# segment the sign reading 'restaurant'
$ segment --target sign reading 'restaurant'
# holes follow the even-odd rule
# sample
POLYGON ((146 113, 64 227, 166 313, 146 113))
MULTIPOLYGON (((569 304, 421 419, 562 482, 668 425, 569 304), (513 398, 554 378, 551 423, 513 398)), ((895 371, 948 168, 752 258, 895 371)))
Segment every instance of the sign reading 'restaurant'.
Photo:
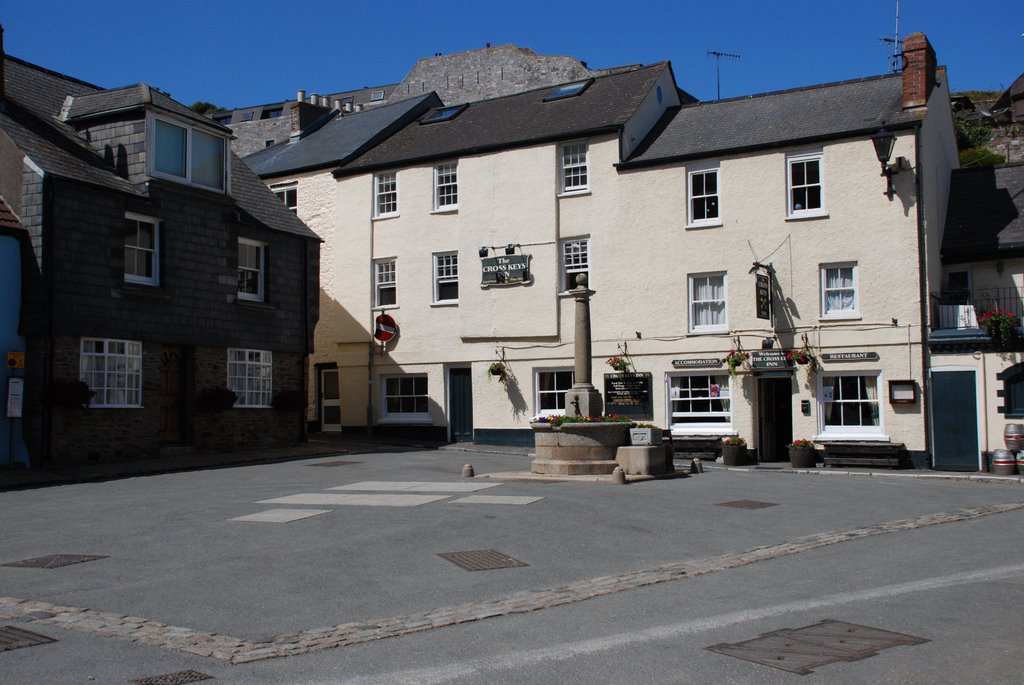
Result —
POLYGON ((843 362, 866 361, 879 361, 879 354, 876 352, 842 352, 840 353, 823 353, 820 359, 824 362, 843 362))
POLYGON ((529 267, 531 255, 525 254, 514 254, 512 255, 500 255, 482 258, 482 286, 513 284, 519 284, 529 282, 530 278, 529 267))

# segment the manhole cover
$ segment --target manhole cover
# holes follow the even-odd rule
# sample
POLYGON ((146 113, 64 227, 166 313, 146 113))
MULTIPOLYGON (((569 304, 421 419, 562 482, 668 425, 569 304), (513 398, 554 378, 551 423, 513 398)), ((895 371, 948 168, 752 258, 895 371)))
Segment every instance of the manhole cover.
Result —
POLYGON ((311 464, 307 464, 307 466, 318 467, 335 467, 347 465, 351 465, 363 463, 356 461, 334 461, 332 462, 328 462, 311 464))
POLYGON ((493 570, 497 569, 529 566, 525 563, 492 549, 442 553, 437 554, 442 558, 447 560, 468 571, 493 570))
POLYGON ((750 500, 738 500, 736 501, 724 502, 716 504, 716 506, 721 506, 742 509, 757 509, 775 506, 779 506, 777 503, 773 503, 750 500))
POLYGON ((707 647, 708 650, 801 675, 807 675, 817 667, 838 661, 853 661, 876 655, 881 650, 901 645, 916 645, 926 643, 926 639, 858 625, 829 620, 795 630, 785 629, 765 634, 755 639, 732 644, 721 644, 707 647))
POLYGON ((107 558, 105 555, 87 555, 55 554, 2 564, 0 566, 12 567, 39 568, 51 569, 85 562, 107 558))
POLYGON ((11 626, 0 626, 0 651, 5 651, 42 644, 54 642, 57 641, 49 637, 11 626))
POLYGON ((130 681, 136 685, 179 685, 211 679, 213 677, 193 670, 179 672, 149 677, 130 681))

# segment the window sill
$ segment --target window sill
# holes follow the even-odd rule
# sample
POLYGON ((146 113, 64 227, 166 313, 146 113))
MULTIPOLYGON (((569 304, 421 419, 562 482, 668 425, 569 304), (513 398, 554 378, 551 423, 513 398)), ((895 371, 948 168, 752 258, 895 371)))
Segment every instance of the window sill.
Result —
POLYGON ((583 189, 563 191, 557 194, 556 198, 566 198, 571 197, 586 196, 591 194, 590 188, 583 188, 583 189))
POLYGON ((378 424, 396 424, 411 425, 415 424, 422 425, 432 425, 432 422, 429 416, 418 416, 402 417, 383 417, 378 420, 378 424))
POLYGON ((385 220, 399 218, 401 213, 395 213, 393 214, 377 215, 372 217, 372 221, 381 221, 385 220))
POLYGON ((703 335, 715 335, 728 334, 729 330, 727 326, 722 328, 704 329, 692 330, 688 331, 688 335, 698 336, 703 335))
POLYGON ((435 209, 429 212, 434 215, 455 214, 459 213, 458 212, 458 206, 453 206, 451 207, 447 207, 435 209))
POLYGON ((812 436, 813 442, 861 441, 884 442, 891 441, 888 435, 873 433, 826 433, 812 436))
POLYGON ((862 320, 862 316, 857 311, 856 313, 827 315, 819 317, 819 321, 823 322, 836 321, 851 321, 862 320))
POLYGON ((722 221, 718 220, 713 222, 701 222, 689 223, 685 224, 684 229, 698 229, 720 227, 724 225, 722 221))
POLYGON ((450 300, 448 301, 440 301, 431 303, 429 306, 435 308, 454 307, 458 305, 459 301, 457 300, 450 300))
POLYGON ((263 409, 272 409, 272 405, 237 405, 237 404, 232 407, 232 409, 242 410, 263 409))
MULTIPOLYGON (((557 293, 558 298, 569 298, 574 297, 574 292, 571 290, 564 290, 557 293)), ((591 289, 591 284, 588 282, 586 286, 589 289, 591 289)))
POLYGON ((99 410, 108 409, 145 409, 144 405, 139 404, 125 405, 109 405, 89 404, 86 409, 95 409, 99 410))
POLYGON ((159 284, 146 284, 128 281, 126 281, 122 284, 121 291, 126 294, 135 295, 151 298, 168 300, 172 299, 170 294, 163 290, 159 284))
POLYGON ((392 310, 396 310, 400 308, 400 306, 396 304, 391 304, 389 305, 377 305, 372 307, 372 311, 376 312, 380 312, 392 310))
POLYGON ((799 221, 812 219, 829 218, 829 213, 825 210, 808 210, 789 214, 786 216, 785 221, 799 221))
POLYGON ((276 311, 276 307, 265 302, 245 299, 238 297, 236 299, 236 304, 248 308, 269 311, 276 311))

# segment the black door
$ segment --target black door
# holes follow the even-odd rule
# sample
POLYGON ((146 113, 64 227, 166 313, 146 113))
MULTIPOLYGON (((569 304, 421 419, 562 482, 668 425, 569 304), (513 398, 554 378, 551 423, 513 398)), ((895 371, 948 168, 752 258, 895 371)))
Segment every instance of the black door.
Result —
POLYGON ((783 461, 788 459, 787 445, 792 441, 792 410, 793 380, 791 376, 758 379, 759 393, 758 462, 783 461))
POLYGON ((931 375, 934 468, 938 470, 965 471, 977 471, 979 467, 979 454, 975 372, 967 370, 955 371, 933 371, 931 375))
POLYGON ((473 442, 473 417, 472 380, 469 368, 450 368, 449 373, 449 418, 451 439, 456 442, 473 442))

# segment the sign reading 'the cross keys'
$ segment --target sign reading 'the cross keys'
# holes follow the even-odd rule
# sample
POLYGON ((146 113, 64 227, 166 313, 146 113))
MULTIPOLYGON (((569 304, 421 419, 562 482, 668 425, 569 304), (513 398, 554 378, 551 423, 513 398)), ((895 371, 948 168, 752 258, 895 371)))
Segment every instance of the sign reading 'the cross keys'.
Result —
POLYGON ((520 284, 528 282, 530 278, 529 268, 531 255, 525 254, 513 254, 511 255, 502 255, 482 258, 482 286, 513 284, 520 284))

